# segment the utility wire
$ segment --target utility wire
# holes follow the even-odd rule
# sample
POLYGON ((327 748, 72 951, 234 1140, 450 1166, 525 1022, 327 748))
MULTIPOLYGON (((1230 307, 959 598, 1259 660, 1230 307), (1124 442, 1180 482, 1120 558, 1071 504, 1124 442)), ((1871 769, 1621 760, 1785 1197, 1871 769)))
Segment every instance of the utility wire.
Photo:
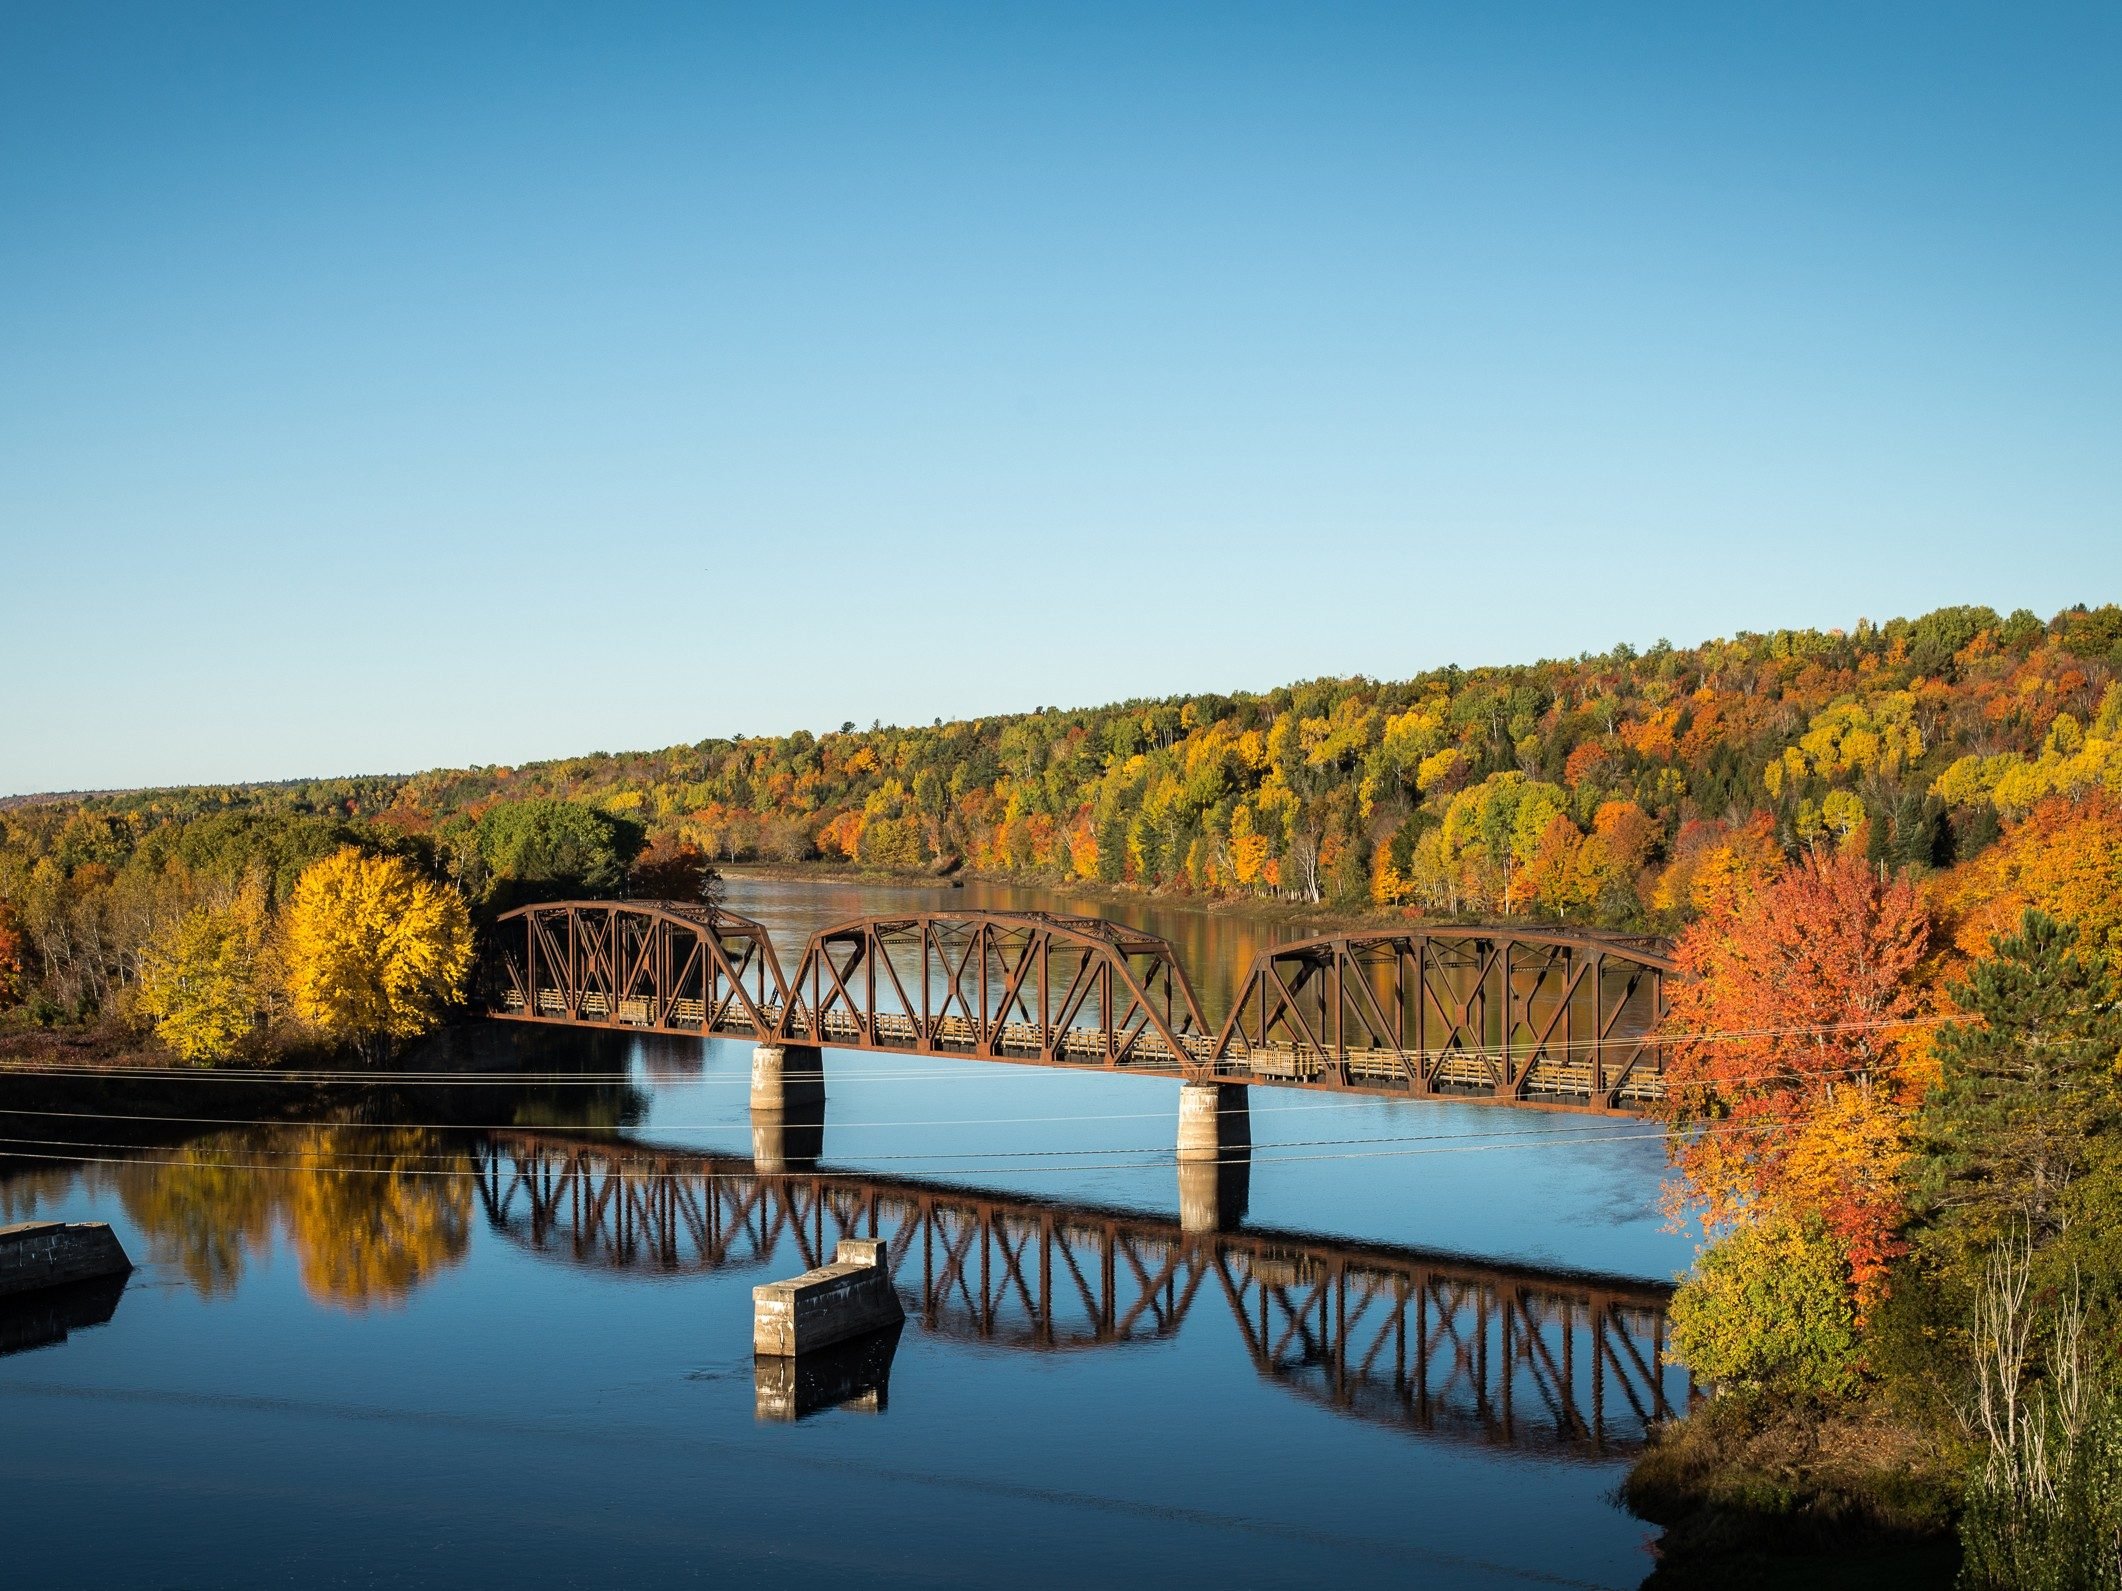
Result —
MULTIPOLYGON (((528 1130, 526 1123, 359 1121, 343 1122, 35 1109, 0 1107, 0 1119, 19 1117, 290 1129, 321 1131, 340 1129, 510 1132, 528 1130)), ((912 1128, 1037 1125, 1117 1121, 1170 1121, 1173 1113, 1165 1111, 1104 1114, 852 1122, 828 1119, 834 1131, 912 1128)), ((1233 1107, 1216 1113, 1231 1116, 1282 1114, 1329 1110, 1363 1110, 1377 1103, 1394 1104, 1402 1101, 1365 1096, 1322 1104, 1233 1107)), ((676 1123, 659 1121, 608 1126, 588 1123, 563 1130, 745 1131, 753 1124, 743 1119, 717 1122, 676 1123)), ((1548 1129, 1526 1129, 1526 1134, 1568 1138, 1579 1130, 1558 1125, 1548 1129)), ((546 1130, 562 1130, 557 1124, 546 1124, 546 1130)), ((1465 1136, 1492 1136, 1483 1132, 1465 1136)))
MULTIPOLYGON (((155 1081, 307 1081, 278 1072, 193 1069, 156 1073, 143 1069, 115 1068, 82 1071, 20 1074, 74 1080, 134 1078, 155 1081)), ((1492 1095, 1436 1093, 1378 1093, 1351 1090, 1351 1098, 1318 1104, 1233 1107, 1219 1114, 1360 1108, 1370 1102, 1499 1104, 1492 1095)), ((1799 1069, 1789 1066, 1682 1082, 1681 1087, 1704 1087, 1802 1076, 1811 1079, 1867 1075, 1878 1068, 1870 1062, 1860 1062, 1841 1067, 1799 1069)), ((565 1085, 602 1088, 655 1087, 658 1079, 644 1085, 631 1072, 603 1077, 562 1074, 518 1080, 513 1074, 478 1074, 483 1086, 505 1086, 514 1081, 527 1090, 565 1085)), ((1000 1082, 999 1074, 878 1072, 852 1073, 836 1069, 828 1080, 836 1083, 879 1081, 1000 1082)), ((418 1081, 446 1087, 462 1080, 464 1075, 415 1074, 397 1079, 375 1074, 346 1073, 345 1080, 370 1079, 395 1087, 418 1081)), ((1067 1069, 1093 1075, 1142 1077, 1175 1082, 1187 1082, 1182 1074, 1085 1067, 1067 1069)), ((1168 1112, 1001 1119, 1070 1121, 1144 1119, 1168 1112)), ((978 1060, 978 1066, 1016 1065, 1013 1079, 1058 1074, 1057 1069, 978 1060)), ((704 1076, 679 1080, 677 1087, 692 1087, 707 1084, 748 1085, 747 1078, 704 1076)), ((1218 1077, 1206 1081, 1267 1088, 1293 1086, 1268 1077, 1243 1080, 1218 1077)), ((0 1105, 0 1115, 25 1114, 100 1116, 105 1113, 10 1110, 0 1105)), ((850 1126, 953 1125, 947 1120, 930 1122, 844 1124, 850 1126)), ((110 1116, 114 1119, 226 1120, 222 1118, 110 1116)))
MULTIPOLYGON (((1513 1140, 1531 1137, 1553 1143, 1559 1139, 1573 1145, 1667 1136, 1662 1129, 1654 1133, 1626 1132, 1558 1134, 1410 1134, 1280 1141, 1253 1147, 1265 1149, 1339 1147, 1447 1141, 1455 1145, 1474 1144, 1537 1148, 1540 1144, 1516 1144, 1513 1140)), ((944 1150, 861 1154, 863 1162, 894 1162, 991 1158, 1063 1158, 1132 1153, 1168 1155, 1174 1152, 1150 1146, 1118 1145, 1083 1148, 991 1148, 974 1151, 944 1150)), ((289 1157, 324 1155, 333 1158, 398 1160, 453 1159, 453 1151, 409 1151, 255 1147, 243 1152, 289 1157)), ((31 1144, 46 1147, 151 1148, 134 1142, 0 1135, 0 1144, 31 1144)), ((684 1154, 687 1149, 652 1146, 626 1140, 613 1140, 613 1149, 684 1154)), ((584 1129, 512 1127, 486 1130, 505 1133, 577 1133, 584 1129)), ((367 1131, 418 1130, 380 1124, 353 1130, 367 1131)))
MULTIPOLYGON (((219 1069, 166 1065, 150 1067, 100 1067, 87 1063, 38 1063, 0 1062, 0 1075, 269 1080, 291 1082, 393 1082, 444 1085, 491 1082, 554 1085, 603 1083, 606 1079, 586 1079, 579 1073, 528 1073, 509 1071, 439 1073, 428 1071, 312 1068, 300 1069, 219 1069)), ((1964 1020, 1954 1013, 1923 1016, 1686 1033, 1650 1033, 1594 1039, 1505 1045, 1525 1052, 1548 1055, 1607 1051, 1626 1044, 1676 1046, 1910 1029, 1964 1020)), ((887 1078, 898 1081, 959 1080, 963 1074, 955 1070, 916 1073, 883 1069, 872 1073, 839 1073, 844 1079, 887 1078)), ((745 1036, 687 1034, 601 1026, 569 1030, 743 1043, 745 1036)), ((907 1051, 911 1059, 923 1062, 954 1061, 981 1064, 1040 1064, 1006 1057, 940 1056, 907 1051)), ((808 1046, 840 1053, 890 1054, 895 1052, 821 1042, 808 1046)), ((1476 1051, 1380 1049, 1370 1053, 1419 1055, 1480 1054, 1476 1051)), ((1048 1070, 1124 1071, 1087 1062, 1048 1070)), ((747 1080, 731 1077, 699 1080, 733 1085, 747 1080)))
MULTIPOLYGON (((324 1171, 336 1174, 434 1178, 477 1177, 485 1174, 477 1169, 316 1164, 308 1166, 183 1158, 180 1153, 156 1156, 99 1156, 0 1149, 0 1158, 57 1162, 72 1165, 160 1166, 265 1172, 324 1171)), ((1353 1149, 1341 1152, 1292 1155, 1226 1155, 1220 1163, 1264 1165, 1412 1158, 1426 1155, 1516 1151, 1544 1147, 1538 1143, 1488 1142, 1415 1148, 1353 1149)), ((1173 1167, 1172 1151, 1141 1151, 1147 1158, 1061 1166, 1008 1165, 950 1168, 953 1174, 1023 1175, 1109 1170, 1167 1170, 1173 1167)), ((802 1172, 658 1172, 627 1176, 633 1182, 751 1181, 762 1177, 819 1175, 861 1177, 859 1165, 802 1172)), ((615 1143, 611 1148, 639 1158, 680 1159, 689 1152, 615 1143)), ((1614 1134, 1594 1141, 1620 1142, 1662 1139, 1666 1134, 1662 1131, 1614 1134)), ((1753 1123, 1700 1129, 1706 1133, 1752 1129, 1753 1123)), ((61 1146, 65 1140, 7 1140, 61 1146)), ((130 1148, 134 1145, 83 1145, 87 1147, 130 1148)), ((944 1157, 908 1156, 918 1161, 944 1157)), ((533 1137, 536 1129, 520 1129, 533 1137)))

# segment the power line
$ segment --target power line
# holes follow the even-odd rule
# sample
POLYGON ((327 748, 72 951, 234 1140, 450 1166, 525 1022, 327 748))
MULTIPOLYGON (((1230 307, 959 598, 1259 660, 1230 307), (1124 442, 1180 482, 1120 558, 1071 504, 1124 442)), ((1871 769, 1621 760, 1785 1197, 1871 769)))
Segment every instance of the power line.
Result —
MULTIPOLYGON (((78 1165, 158 1166, 266 1172, 314 1171, 338 1174, 435 1178, 476 1177, 484 1174, 471 1168, 436 1170, 419 1167, 320 1164, 300 1165, 209 1160, 182 1157, 182 1151, 162 1156, 109 1156, 0 1150, 0 1157, 78 1165)), ((1350 1149, 1342 1152, 1298 1155, 1266 1154, 1226 1155, 1223 1164, 1273 1165, 1422 1157, 1427 1155, 1514 1151, 1546 1147, 1534 1142, 1483 1142, 1418 1148, 1350 1149)), ((1106 1170, 1169 1170, 1174 1166, 1173 1151, 1141 1151, 1147 1158, 1061 1166, 1045 1165, 951 1166, 954 1175, 1025 1175, 1106 1170)), ((863 1175, 859 1167, 796 1173, 746 1172, 659 1172, 631 1176, 629 1180, 647 1182, 733 1181, 788 1175, 863 1175)), ((602 1147, 624 1157, 669 1161, 698 1152, 618 1142, 602 1147)), ((1663 1130, 1620 1133, 1576 1141, 1606 1143, 1659 1140, 1667 1136, 1663 1130)), ((1749 1123, 1699 1129, 1704 1133, 1758 1129, 1758 1124, 1749 1123)), ((12 1139, 4 1142, 27 1142, 62 1148, 68 1140, 12 1139)), ((949 1158, 935 1155, 915 1155, 900 1158, 921 1161, 949 1158)), ((1025 1156, 1066 1154, 1072 1151, 1026 1151, 1025 1156)), ((82 1145, 86 1147, 134 1148, 138 1145, 82 1145)), ((538 1129, 514 1129, 536 1138, 538 1129)), ((1346 1140, 1353 1145, 1389 1140, 1346 1140)), ((414 1155, 403 1158, 432 1159, 444 1156, 414 1155)))
MULTIPOLYGON (((505 1131, 527 1130, 524 1123, 424 1122, 383 1121, 375 1122, 296 1121, 279 1118, 243 1118, 0 1107, 0 1119, 19 1117, 296 1129, 318 1131, 346 1128, 370 1130, 505 1131)), ((829 1119, 834 1131, 910 1128, 1037 1125, 1116 1121, 1171 1121, 1171 1111, 1150 1112, 855 1122, 829 1119)), ((1363 1096, 1317 1104, 1232 1107, 1216 1114, 1236 1116, 1367 1109, 1375 1103, 1392 1104, 1406 1102, 1363 1096)), ((687 1123, 659 1122, 620 1124, 662 1132, 749 1130, 749 1120, 687 1123)), ((1524 1130, 1531 1135, 1569 1136, 1578 1130, 1557 1125, 1549 1128, 1524 1130)), ((577 1130, 594 1130, 594 1124, 585 1124, 577 1130)))
MULTIPOLYGON (((245 1067, 96 1067, 90 1063, 7 1063, 0 1063, 0 1076, 126 1076, 130 1078, 244 1078, 286 1082, 582 1082, 579 1073, 525 1073, 521 1071, 454 1071, 446 1073, 353 1067, 245 1067)), ((1818 1037, 1840 1033, 1883 1033, 1964 1020, 1960 1013, 1925 1016, 1885 1016, 1850 1022, 1801 1022, 1797 1025, 1680 1033, 1633 1033, 1595 1039, 1554 1039, 1536 1044, 1506 1046, 1532 1054, 1566 1054, 1612 1050, 1622 1045, 1693 1046, 1700 1044, 1740 1044, 1779 1037, 1818 1037)), ((623 1029, 619 1027, 575 1027, 576 1033, 623 1033, 629 1037, 673 1037, 725 1044, 743 1044, 746 1036, 721 1033, 672 1033, 663 1029, 623 1029)), ((1425 1059, 1452 1054, 1482 1054, 1476 1050, 1376 1050, 1381 1054, 1407 1054, 1425 1059)), ((893 1050, 840 1046, 821 1041, 807 1047, 849 1054, 893 1054, 893 1050)), ((1010 1056, 967 1055, 961 1062, 1011 1065, 1010 1056)), ((960 1057, 907 1052, 909 1061, 954 1061, 960 1057)), ((880 1071, 873 1075, 896 1080, 920 1080, 905 1071, 880 1071)), ((1064 1071, 1109 1071, 1088 1063, 1079 1067, 1047 1067, 1064 1071)), ((937 1071, 928 1075, 955 1080, 960 1073, 937 1071)))

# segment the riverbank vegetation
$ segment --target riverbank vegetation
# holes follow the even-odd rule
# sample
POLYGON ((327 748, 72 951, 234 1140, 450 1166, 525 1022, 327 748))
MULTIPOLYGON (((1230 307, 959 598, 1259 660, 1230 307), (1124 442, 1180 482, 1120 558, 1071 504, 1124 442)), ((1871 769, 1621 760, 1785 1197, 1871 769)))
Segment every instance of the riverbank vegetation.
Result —
POLYGON ((1887 875, 1855 839, 1783 860, 1713 903, 1680 937, 1675 956, 1690 974, 1671 1003, 1674 1206, 1703 1214, 1714 1239, 1673 1303, 1673 1351, 1713 1388, 1710 1401, 1664 1437, 1629 1479, 1631 1504, 1668 1528, 1668 1581, 1733 1583, 1733 1556, 1778 1548, 1878 1555, 1882 1583, 1945 1582, 1935 1552, 1957 1524, 1962 1584, 1991 1587, 2122 1587, 2122 987, 2111 951, 2122 923, 2116 803, 2094 790, 2016 827, 1978 867, 1991 888, 1971 893, 1968 877, 1887 875))

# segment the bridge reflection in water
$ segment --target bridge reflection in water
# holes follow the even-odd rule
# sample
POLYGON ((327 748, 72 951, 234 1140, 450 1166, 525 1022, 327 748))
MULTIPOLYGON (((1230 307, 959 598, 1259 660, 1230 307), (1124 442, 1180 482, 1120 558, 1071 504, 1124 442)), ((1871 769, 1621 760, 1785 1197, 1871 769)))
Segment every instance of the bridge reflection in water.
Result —
POLYGON ((794 1273, 828 1261, 840 1237, 884 1237, 907 1312, 928 1332, 1033 1352, 1079 1351, 1174 1338, 1205 1311, 1226 1312, 1259 1373, 1290 1392, 1346 1415, 1431 1435, 1569 1459, 1602 1460, 1640 1449, 1648 1426, 1690 1396, 1687 1376, 1665 1358, 1667 1289, 1644 1283, 1552 1273, 1272 1231, 1198 1232, 1159 1217, 837 1172, 765 1173, 741 1158, 539 1134, 490 1135, 475 1152, 481 1203, 492 1227, 544 1256, 589 1266, 669 1272, 756 1268, 794 1273))

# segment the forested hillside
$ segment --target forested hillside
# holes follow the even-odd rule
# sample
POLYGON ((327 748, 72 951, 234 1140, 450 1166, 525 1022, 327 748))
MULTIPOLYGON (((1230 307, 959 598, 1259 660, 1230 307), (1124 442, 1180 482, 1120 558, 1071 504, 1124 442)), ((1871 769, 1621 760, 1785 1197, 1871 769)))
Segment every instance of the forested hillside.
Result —
POLYGON ((102 796, 7 811, 0 894, 27 905, 53 876, 124 870, 137 853, 156 869, 208 867, 225 844, 270 869, 338 834, 413 846, 480 898, 501 882, 567 878, 596 893, 680 883, 688 861, 811 860, 903 871, 954 860, 991 874, 1484 915, 1527 913, 1625 926, 1671 926, 1684 919, 1701 859, 1742 832, 1783 850, 1858 838, 1871 859, 1923 871, 1973 857, 2050 795, 2076 793, 2122 780, 2122 609, 2111 606, 2040 619, 1968 606, 1843 632, 1789 631, 1508 667, 1440 670, 1405 681, 1319 680, 1254 695, 1171 698, 914 727, 707 741, 666 750, 374 778, 102 796))
POLYGON ((1671 931, 1692 917, 1704 884, 1806 848, 1850 849, 1920 877, 1984 855, 2013 828, 2041 829, 2043 802, 2122 788, 2122 607, 2038 617, 1967 606, 1845 631, 1787 631, 1508 667, 1439 670, 1407 681, 1319 680, 1255 695, 1181 697, 961 722, 742 739, 534 764, 287 784, 142 792, 33 803, 0 812, 0 993, 86 1014, 138 979, 141 947, 202 899, 227 900, 248 881, 272 909, 304 866, 345 845, 398 854, 458 886, 474 908, 556 891, 690 895, 702 863, 813 860, 895 871, 958 863, 994 875, 1471 916, 1524 915, 1671 931))

